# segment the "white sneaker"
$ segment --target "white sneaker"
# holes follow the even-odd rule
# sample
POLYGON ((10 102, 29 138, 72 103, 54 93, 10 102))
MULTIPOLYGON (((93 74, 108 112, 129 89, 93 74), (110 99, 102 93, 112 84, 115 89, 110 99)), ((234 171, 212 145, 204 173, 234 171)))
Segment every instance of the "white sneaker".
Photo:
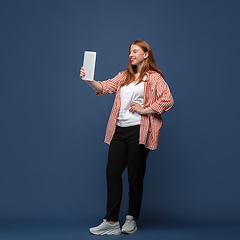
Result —
POLYGON ((121 233, 120 226, 119 222, 117 222, 113 225, 109 223, 105 218, 102 223, 99 226, 91 228, 89 230, 92 234, 97 235, 120 235, 121 233))
POLYGON ((137 225, 133 217, 134 216, 128 215, 126 216, 126 220, 123 226, 122 227, 122 233, 132 234, 133 233, 137 231, 137 225))

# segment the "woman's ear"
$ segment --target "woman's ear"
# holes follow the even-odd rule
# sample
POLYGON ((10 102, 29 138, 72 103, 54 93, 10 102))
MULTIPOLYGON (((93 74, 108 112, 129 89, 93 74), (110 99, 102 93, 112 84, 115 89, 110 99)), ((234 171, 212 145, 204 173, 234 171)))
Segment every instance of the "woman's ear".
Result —
POLYGON ((144 53, 144 58, 147 59, 149 55, 149 53, 147 52, 144 53))

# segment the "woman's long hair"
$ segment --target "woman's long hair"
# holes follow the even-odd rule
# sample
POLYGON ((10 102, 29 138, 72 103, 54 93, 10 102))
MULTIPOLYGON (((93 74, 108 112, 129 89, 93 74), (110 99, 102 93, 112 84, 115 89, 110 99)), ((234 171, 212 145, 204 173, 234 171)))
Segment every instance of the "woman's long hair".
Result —
MULTIPOLYGON (((146 72, 150 70, 160 73, 163 78, 163 75, 161 71, 159 70, 157 66, 151 49, 148 43, 142 40, 135 40, 137 41, 132 42, 129 47, 129 55, 130 53, 130 49, 132 45, 136 45, 141 48, 144 52, 148 52, 148 55, 150 55, 146 58, 144 63, 141 69, 139 77, 136 80, 137 84, 139 84, 142 80, 146 72)), ((127 75, 125 80, 122 84, 122 86, 130 84, 130 83, 135 81, 135 74, 137 71, 137 67, 136 65, 132 65, 131 63, 130 56, 129 59, 127 72, 127 75)))

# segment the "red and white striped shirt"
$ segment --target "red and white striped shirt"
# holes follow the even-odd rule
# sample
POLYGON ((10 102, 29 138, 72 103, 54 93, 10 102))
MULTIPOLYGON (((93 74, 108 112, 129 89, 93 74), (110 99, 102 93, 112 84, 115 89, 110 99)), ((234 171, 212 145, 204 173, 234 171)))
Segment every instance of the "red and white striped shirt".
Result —
MULTIPOLYGON (((159 137, 159 131, 162 125, 162 119, 161 115, 172 107, 174 106, 174 101, 168 86, 162 76, 158 73, 154 71, 147 71, 146 73, 147 77, 144 83, 144 109, 149 107, 158 113, 142 115, 141 118, 139 138, 139 144, 144 144, 146 148, 153 150, 157 148, 159 137)), ((126 71, 122 71, 115 78, 100 82, 104 90, 100 93, 95 92, 98 95, 102 95, 116 93, 115 99, 107 126, 105 138, 105 143, 110 144, 111 141, 115 132, 117 120, 121 104, 120 91, 121 85, 124 81, 126 77, 126 71)))

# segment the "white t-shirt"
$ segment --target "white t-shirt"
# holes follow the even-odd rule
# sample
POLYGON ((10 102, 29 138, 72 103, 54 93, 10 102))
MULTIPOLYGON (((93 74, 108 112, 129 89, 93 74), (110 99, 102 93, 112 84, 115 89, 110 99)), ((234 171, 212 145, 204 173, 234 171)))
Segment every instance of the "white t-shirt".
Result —
MULTIPOLYGON (((142 82, 136 85, 136 82, 133 82, 128 85, 123 86, 120 90, 121 104, 119 115, 117 119, 117 125, 121 127, 127 127, 132 126, 139 125, 141 121, 141 115, 135 112, 133 114, 129 112, 130 105, 133 103, 137 103, 143 106, 144 90, 144 81, 142 81, 142 82)), ((144 76, 143 80, 145 80, 147 76, 144 76)))

